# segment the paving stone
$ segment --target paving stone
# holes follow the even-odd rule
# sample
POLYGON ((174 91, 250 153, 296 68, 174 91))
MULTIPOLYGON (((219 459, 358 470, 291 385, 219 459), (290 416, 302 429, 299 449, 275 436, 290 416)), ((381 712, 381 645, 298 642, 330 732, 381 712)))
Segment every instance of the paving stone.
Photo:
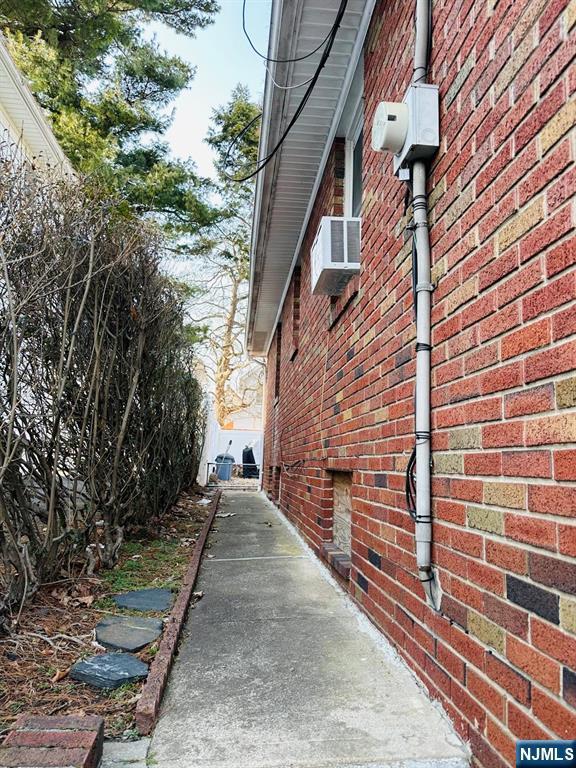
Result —
POLYGON ((104 744, 103 759, 100 768, 146 768, 147 764, 147 754, 150 742, 150 738, 146 738, 128 742, 113 741, 109 741, 104 744))
POLYGON ((148 671, 148 665, 142 662, 136 657, 127 653, 111 653, 94 656, 77 662, 70 671, 70 678, 100 688, 113 689, 125 684, 146 678, 148 671))
POLYGON ((141 649, 158 638, 162 632, 163 624, 161 620, 134 616, 110 616, 100 621, 96 627, 96 640, 102 645, 108 648, 133 652, 141 649))
POLYGON ((167 589, 142 589, 113 596, 114 603, 119 607, 135 610, 146 611, 166 611, 171 607, 173 599, 173 593, 167 589))

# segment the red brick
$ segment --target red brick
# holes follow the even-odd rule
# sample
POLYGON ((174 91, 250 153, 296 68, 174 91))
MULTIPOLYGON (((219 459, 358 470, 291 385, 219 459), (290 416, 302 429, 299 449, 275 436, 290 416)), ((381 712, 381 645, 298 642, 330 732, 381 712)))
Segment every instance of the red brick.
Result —
POLYGON ((504 411, 506 418, 538 413, 544 411, 552 410, 554 403, 554 388, 552 384, 548 384, 508 394, 504 397, 504 411))
POLYGON ((454 576, 450 577, 450 587, 452 596, 457 600, 468 607, 482 612, 483 606, 483 592, 475 586, 466 581, 461 580, 454 576))
POLYGON ((482 728, 475 730, 471 728, 469 732, 469 740, 473 755, 478 764, 484 768, 509 768, 509 763, 501 757, 488 741, 482 735, 486 729, 483 725, 482 728))
POLYGON ((576 517, 576 487, 563 487, 543 485, 530 485, 528 491, 528 507, 529 511, 558 515, 566 517, 576 517))
POLYGON ((466 479, 452 479, 450 482, 450 491, 454 499, 461 499, 466 501, 481 502, 483 495, 483 484, 480 480, 466 479))
POLYGON ((507 705, 507 720, 508 726, 512 733, 519 739, 527 740, 532 739, 538 739, 542 740, 550 738, 549 732, 540 727, 535 721, 531 713, 527 715, 513 700, 508 700, 507 705))
POLYGON ((480 323, 480 340, 484 342, 502 334, 520 324, 520 307, 516 302, 505 309, 491 315, 480 323))
POLYGON ((466 355, 465 362, 465 368, 464 372, 467 374, 473 373, 498 362, 499 358, 497 342, 492 344, 484 345, 478 349, 472 351, 466 355))
POLYGON ((33 715, 25 713, 19 716, 14 724, 13 728, 21 730, 59 730, 63 731, 70 730, 80 731, 85 730, 103 732, 104 726, 104 721, 100 716, 94 715, 75 716, 71 715, 53 716, 33 715))
POLYGON ((554 314, 552 318, 552 335, 554 342, 576 333, 576 304, 573 304, 565 309, 554 314))
POLYGON ((483 646, 462 629, 456 625, 450 626, 450 644, 453 649, 479 669, 483 669, 484 665, 484 658, 485 654, 483 646))
POLYGON ((530 701, 531 689, 530 682, 525 676, 520 674, 510 666, 494 656, 493 654, 488 653, 486 659, 486 673, 491 679, 510 693, 516 700, 525 705, 528 705, 530 701))
POLYGON ((518 268, 519 260, 518 249, 512 248, 492 261, 479 272, 478 279, 478 286, 480 292, 494 284, 518 268))
POLYGON ((552 475, 552 464, 550 451, 504 451, 502 455, 502 474, 506 476, 517 477, 537 477, 550 478, 552 475))
POLYGON ((562 704, 535 687, 533 694, 532 707, 535 716, 549 728, 561 739, 572 739, 576 731, 576 711, 562 704))
POLYGON ((72 766, 83 768, 87 752, 83 749, 9 747, 0 749, 0 767, 5 768, 60 768, 72 766))
POLYGON ((486 451, 481 453, 467 453, 464 457, 464 471, 466 475, 495 476, 502 474, 502 454, 498 452, 490 453, 486 451))
POLYGON ((468 576, 471 582, 482 588, 500 595, 504 595, 504 574, 498 569, 493 568, 489 565, 485 565, 476 561, 470 561, 468 568, 468 576))
POLYGON ((509 632, 522 638, 526 639, 528 635, 528 613, 524 610, 513 606, 510 602, 502 600, 493 595, 485 593, 483 601, 483 614, 492 621, 505 629, 509 632))
POLYGON ((546 255, 546 272, 548 277, 552 277, 555 275, 576 264, 576 237, 572 237, 553 248, 546 255))
POLYGON ((495 715, 501 720, 504 720, 505 712, 505 695, 495 688, 493 684, 482 677, 470 666, 467 670, 467 688, 471 695, 481 703, 487 709, 495 715))
POLYGON ((535 552, 529 552, 529 572, 533 581, 569 594, 576 595, 576 562, 549 556, 535 552))
POLYGON ((519 205, 522 206, 531 198, 544 188, 569 165, 571 161, 570 144, 568 139, 566 139, 548 155, 543 162, 539 163, 537 168, 529 174, 519 186, 518 190, 519 194, 519 205))
MULTIPOLYGON (((503 306, 527 293, 541 283, 543 278, 543 269, 540 260, 536 260, 519 270, 498 287, 497 299, 499 308, 503 306)), ((523 319, 526 320, 526 315, 523 319)))
POLYGON ((508 636, 506 643, 506 654, 511 664, 515 666, 525 674, 537 681, 550 690, 555 693, 559 693, 560 687, 560 665, 551 659, 529 645, 514 637, 508 636))
POLYGON ((490 718, 488 718, 487 727, 487 737, 491 746, 497 749, 498 753, 503 756, 509 765, 515 764, 515 741, 499 725, 490 718))
POLYGON ((570 342, 563 345, 554 347, 543 352, 528 357, 525 362, 525 368, 526 384, 539 379, 551 377, 560 373, 573 370, 576 365, 576 342, 570 342))
POLYGON ((506 513, 505 520, 505 530, 506 536, 518 541, 553 550, 556 550, 557 532, 556 523, 551 521, 545 520, 524 514, 522 515, 511 513, 506 513))
POLYGON ((456 679, 460 682, 464 682, 465 676, 465 663, 445 645, 440 642, 437 643, 436 658, 437 662, 448 672, 450 676, 456 679))
POLYGON ((17 747, 58 747, 62 749, 79 749, 83 748, 88 749, 92 747, 97 737, 96 733, 92 731, 44 731, 22 730, 16 730, 10 732, 5 741, 6 745, 17 747))
POLYGON ((504 569, 521 575, 527 574, 528 570, 526 550, 517 547, 491 540, 486 540, 486 557, 487 561, 504 569))
POLYGON ((521 385, 524 379, 523 364, 520 360, 513 363, 493 369, 481 375, 481 391, 483 395, 505 390, 521 385))
POLYGON ((518 129, 514 135, 516 152, 520 151, 531 139, 538 134, 555 113, 559 111, 565 99, 565 91, 563 82, 559 84, 547 94, 545 98, 540 101, 536 107, 518 129))
POLYGON ((524 322, 539 316, 574 299, 576 290, 575 281, 576 276, 573 274, 566 274, 547 284, 543 287, 533 292, 523 299, 522 304, 522 313, 524 322))
POLYGON ((572 637, 548 623, 534 616, 531 619, 531 639, 533 645, 541 650, 547 655, 553 658, 569 667, 573 667, 576 656, 576 637, 572 637))
POLYGON ((546 200, 549 213, 559 207, 572 198, 574 188, 576 181, 576 167, 572 166, 561 175, 559 179, 546 189, 546 200))
POLYGON ((464 716, 482 730, 486 720, 486 711, 477 701, 470 696, 468 692, 457 683, 453 682, 451 690, 451 696, 452 700, 456 706, 464 716))
MULTIPOLYGON (((444 593, 441 617, 426 608, 414 572, 414 527, 406 511, 403 491, 404 471, 413 443, 414 348, 415 332, 410 283, 409 243, 403 243, 402 185, 381 169, 382 158, 365 151, 362 271, 355 284, 358 296, 328 331, 331 303, 340 310, 348 293, 335 300, 309 296, 311 246, 320 217, 341 209, 342 184, 327 167, 300 253, 302 279, 299 355, 290 363, 291 293, 281 317, 289 339, 281 350, 281 402, 275 406, 268 395, 264 464, 280 466, 280 435, 292 461, 303 461, 299 472, 282 475, 282 507, 315 546, 331 536, 329 470, 355 472, 353 547, 355 567, 367 568, 368 547, 381 554, 383 568, 369 570, 369 591, 358 602, 390 639, 472 743, 474 766, 501 768, 513 764, 513 738, 550 737, 550 712, 541 718, 530 709, 526 684, 560 704, 561 668, 576 659, 575 637, 552 622, 559 621, 559 585, 565 585, 564 563, 575 557, 576 520, 558 515, 575 483, 566 452, 576 441, 576 416, 566 397, 557 402, 554 395, 576 337, 576 246, 570 215, 576 179, 570 137, 564 136, 542 156, 539 133, 576 88, 576 70, 564 15, 542 22, 559 0, 480 2, 464 0, 458 5, 435 3, 435 41, 433 71, 441 86, 442 123, 448 138, 432 162, 430 189, 439 191, 431 216, 432 252, 439 276, 433 299, 433 452, 457 452, 456 474, 433 478, 434 562, 438 567, 444 593), (533 505, 530 512, 505 511, 503 534, 467 530, 466 506, 479 503, 490 477, 524 485, 533 505), (506 659, 486 660, 486 647, 465 631, 473 611, 495 624, 506 659), (502 95, 493 100, 491 88, 504 66, 510 71, 522 39, 530 40, 523 63, 502 95), (477 62, 449 107, 444 98, 464 59, 475 49, 477 62), (523 212, 533 199, 538 202, 538 224, 522 233, 523 212), (537 557, 550 556, 562 579, 550 587, 549 565, 543 575, 537 557), (449 302, 468 280, 473 287, 453 313, 449 302), (518 213, 518 232, 499 235, 518 213), (373 487, 376 472, 385 475, 387 487, 373 487), (486 663, 499 682, 486 679, 486 663), (546 595, 557 610, 546 611, 546 595), (507 688, 527 704, 516 703, 507 688), (511 598, 503 597, 505 578, 511 598), (333 414, 336 395, 341 414, 333 414), (324 349, 331 349, 326 369, 324 349), (509 248, 498 253, 497 242, 509 248), (353 379, 360 365, 364 375, 353 379)), ((401 98, 410 77, 410 7, 379 4, 365 52, 366 122, 383 92, 401 98)), ((267 491, 279 484, 264 471, 267 491)), ((268 361, 272 372, 276 355, 273 344, 268 361)))
POLYGON ((508 423, 502 423, 486 425, 482 428, 482 444, 484 448, 506 447, 513 446, 522 446, 524 443, 524 424, 519 422, 512 422, 508 423))
POLYGON ((504 360, 547 345, 551 340, 551 323, 549 317, 523 327, 502 339, 501 344, 501 349, 502 359, 504 360))
POLYGON ((571 211, 570 206, 566 206, 553 216, 548 218, 544 223, 530 231, 522 240, 520 244, 520 259, 521 263, 525 262, 544 251, 547 247, 555 242, 565 235, 572 231, 571 211))
POLYGON ((576 558, 576 526, 560 524, 558 528, 559 549, 560 553, 576 558))

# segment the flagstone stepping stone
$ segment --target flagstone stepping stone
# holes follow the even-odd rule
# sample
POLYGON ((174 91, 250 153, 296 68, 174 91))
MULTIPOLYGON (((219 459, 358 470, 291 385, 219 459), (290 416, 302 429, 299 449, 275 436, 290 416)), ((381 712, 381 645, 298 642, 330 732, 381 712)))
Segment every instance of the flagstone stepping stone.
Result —
POLYGON ((156 611, 160 612, 168 610, 171 607, 173 599, 173 593, 167 589, 154 588, 150 589, 137 590, 121 594, 115 595, 113 599, 117 606, 123 608, 142 611, 156 611))
POLYGON ((103 689, 115 689, 122 685, 146 678, 148 671, 148 665, 140 661, 136 656, 126 653, 108 653, 83 659, 72 666, 69 675, 72 679, 103 689))
POLYGON ((96 627, 96 640, 102 645, 108 648, 133 652, 141 649, 158 638, 162 632, 163 626, 162 620, 132 616, 110 616, 100 621, 96 627))

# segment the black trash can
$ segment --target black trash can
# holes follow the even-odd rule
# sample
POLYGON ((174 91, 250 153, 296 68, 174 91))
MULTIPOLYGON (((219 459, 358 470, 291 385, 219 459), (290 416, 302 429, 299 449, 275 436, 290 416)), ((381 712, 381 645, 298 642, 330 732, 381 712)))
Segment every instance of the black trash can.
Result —
POLYGON ((256 465, 253 450, 253 449, 247 446, 243 450, 242 454, 243 474, 243 478, 259 478, 259 471, 256 465))

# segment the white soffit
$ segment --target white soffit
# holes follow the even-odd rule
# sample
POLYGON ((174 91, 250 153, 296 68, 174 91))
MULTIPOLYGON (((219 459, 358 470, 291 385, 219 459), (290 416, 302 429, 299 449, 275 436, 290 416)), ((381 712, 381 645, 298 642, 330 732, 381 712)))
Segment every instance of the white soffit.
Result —
MULTIPOLYGON (((250 295, 247 335, 248 349, 253 356, 266 354, 284 297, 286 284, 296 260, 300 240, 310 212, 319 179, 341 115, 374 4, 374 0, 350 0, 329 57, 304 110, 274 159, 258 174, 252 240, 250 295)), ((331 30, 339 5, 338 0, 273 0, 269 53, 270 58, 285 59, 301 56, 316 48, 331 30)), ((267 74, 265 90, 260 158, 268 155, 297 109, 307 87, 285 90, 276 88, 267 74)), ((313 76, 321 55, 320 50, 311 57, 295 63, 270 65, 275 81, 285 86, 301 83, 313 76)))

